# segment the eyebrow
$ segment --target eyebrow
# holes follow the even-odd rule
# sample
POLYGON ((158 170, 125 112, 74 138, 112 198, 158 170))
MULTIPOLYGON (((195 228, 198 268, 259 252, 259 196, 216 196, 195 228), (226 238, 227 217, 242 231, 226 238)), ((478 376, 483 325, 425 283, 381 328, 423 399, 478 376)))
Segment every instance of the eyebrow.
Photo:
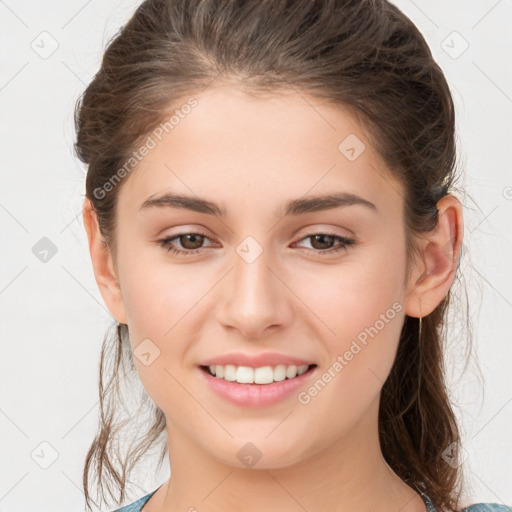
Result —
MULTIPOLYGON (((273 213, 277 216, 283 216, 290 215, 295 216, 303 214, 349 206, 354 205, 360 205, 366 207, 374 212, 378 211, 376 206, 371 202, 359 196, 349 193, 342 192, 330 194, 311 196, 288 201, 285 205, 284 209, 278 209, 273 213)), ((167 192, 161 195, 152 195, 141 204, 140 211, 154 207, 170 207, 184 209, 216 216, 223 218, 227 218, 227 211, 223 208, 213 202, 203 198, 167 192)))

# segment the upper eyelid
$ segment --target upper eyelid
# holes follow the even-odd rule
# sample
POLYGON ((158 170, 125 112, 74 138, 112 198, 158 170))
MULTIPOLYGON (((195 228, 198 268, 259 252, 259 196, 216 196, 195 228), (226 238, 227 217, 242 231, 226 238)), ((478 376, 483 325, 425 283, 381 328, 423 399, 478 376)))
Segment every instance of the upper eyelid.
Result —
MULTIPOLYGON (((308 230, 297 239, 298 241, 310 236, 321 234, 328 234, 332 236, 338 236, 342 238, 356 240, 356 236, 351 233, 337 233, 336 229, 343 229, 339 227, 322 227, 314 229, 308 226, 302 229, 308 230)), ((208 238, 213 241, 215 237, 208 234, 209 229, 201 227, 199 228, 187 228, 175 234, 163 235, 161 239, 173 239, 182 236, 192 234, 199 234, 208 238)))

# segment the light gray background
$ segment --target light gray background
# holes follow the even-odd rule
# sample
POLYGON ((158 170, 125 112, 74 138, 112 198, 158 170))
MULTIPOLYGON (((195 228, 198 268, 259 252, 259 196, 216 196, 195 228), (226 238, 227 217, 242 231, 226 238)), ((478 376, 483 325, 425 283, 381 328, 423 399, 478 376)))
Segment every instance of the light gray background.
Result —
MULTIPOLYGON (((102 0, 38 1, 0 0, 0 125, 2 185, 0 189, 0 333, 0 511, 5 512, 83 511, 82 470, 84 457, 95 431, 98 411, 97 374, 101 342, 110 319, 94 280, 81 214, 85 169, 72 157, 74 102, 97 70, 108 39, 131 15, 139 1, 102 0), (31 250, 45 236, 56 245, 57 252, 44 263, 31 250)), ((508 0, 451 1, 400 0, 395 3, 419 26, 446 75, 456 101, 461 162, 465 167, 465 256, 461 264, 469 287, 477 355, 486 388, 482 394, 477 371, 473 364, 462 374, 462 348, 465 342, 454 334, 450 383, 465 440, 466 466, 471 485, 467 501, 488 501, 512 504, 512 393, 510 364, 512 352, 511 325, 512 307, 511 236, 512 200, 511 143, 512 84, 511 55, 512 2, 508 0)), ((140 496, 153 489, 168 476, 164 471, 156 480, 148 467, 140 475, 140 496)))

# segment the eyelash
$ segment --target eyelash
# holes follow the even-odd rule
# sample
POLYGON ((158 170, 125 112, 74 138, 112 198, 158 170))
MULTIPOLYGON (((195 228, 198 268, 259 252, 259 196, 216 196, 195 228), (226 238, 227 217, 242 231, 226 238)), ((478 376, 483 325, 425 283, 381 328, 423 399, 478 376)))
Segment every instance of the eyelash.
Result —
MULTIPOLYGON (((307 235, 298 241, 299 242, 317 235, 325 235, 330 236, 341 243, 338 247, 325 250, 311 249, 305 248, 307 254, 323 255, 336 253, 341 251, 354 244, 355 244, 355 240, 338 235, 334 233, 324 232, 320 232, 307 235)), ((169 252, 180 255, 190 255, 202 252, 203 248, 191 250, 183 250, 177 249, 171 245, 170 246, 172 240, 188 235, 198 235, 209 239, 207 234, 199 232, 191 232, 187 233, 183 233, 170 237, 158 241, 158 244, 164 248, 169 252)))

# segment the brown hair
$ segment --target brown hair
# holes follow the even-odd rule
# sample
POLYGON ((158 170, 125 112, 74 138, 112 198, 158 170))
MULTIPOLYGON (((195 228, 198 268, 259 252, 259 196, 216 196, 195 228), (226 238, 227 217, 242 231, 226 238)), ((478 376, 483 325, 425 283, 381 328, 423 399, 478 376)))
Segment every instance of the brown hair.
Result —
MULTIPOLYGON (((409 260, 418 250, 412 235, 432 230, 438 221, 437 201, 451 190, 455 176, 456 157, 454 105, 447 82, 418 29, 398 8, 384 0, 145 0, 106 48, 100 69, 77 103, 75 114, 77 137, 75 148, 78 157, 87 164, 86 195, 93 203, 103 238, 115 253, 116 200, 122 183, 105 191, 105 185, 151 131, 169 117, 170 106, 219 80, 252 94, 270 94, 291 88, 351 108, 365 125, 373 144, 396 178, 405 186, 404 209, 409 260)), ((455 417, 447 395, 443 364, 443 332, 451 293, 423 321, 420 337, 418 318, 405 317, 395 363, 382 389, 379 416, 379 433, 383 454, 390 467, 410 486, 429 495, 440 508, 457 508, 461 493, 461 469, 457 463, 460 438, 455 417)), ((139 402, 150 411, 151 419, 143 435, 132 439, 126 454, 118 448, 116 436, 131 418, 120 419, 119 409, 124 400, 120 382, 131 379, 137 385, 126 324, 118 324, 116 338, 105 337, 100 361, 100 425, 85 462, 83 484, 89 509, 89 471, 96 468, 98 485, 111 493, 112 480, 123 501, 129 472, 165 430, 165 416, 138 385, 139 402)), ((160 465, 167 449, 162 439, 160 465)))

